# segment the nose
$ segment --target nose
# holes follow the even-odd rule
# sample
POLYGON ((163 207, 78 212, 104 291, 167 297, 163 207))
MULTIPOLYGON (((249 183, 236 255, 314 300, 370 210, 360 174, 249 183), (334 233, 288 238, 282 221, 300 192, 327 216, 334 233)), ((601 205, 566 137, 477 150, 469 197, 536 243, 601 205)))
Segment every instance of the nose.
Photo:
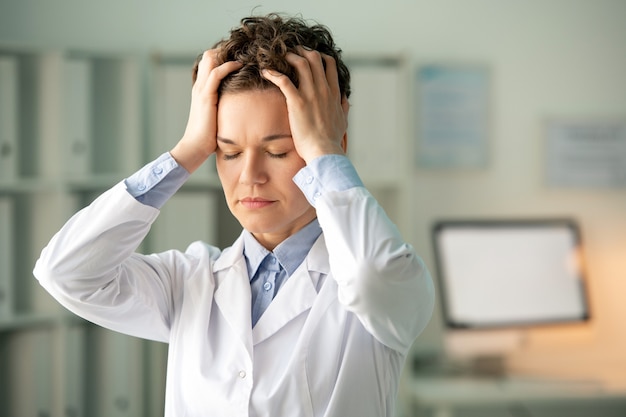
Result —
POLYGON ((267 173, 264 165, 262 156, 254 152, 250 152, 243 156, 243 160, 242 169, 240 175, 240 183, 243 185, 253 185, 262 184, 267 181, 267 173))

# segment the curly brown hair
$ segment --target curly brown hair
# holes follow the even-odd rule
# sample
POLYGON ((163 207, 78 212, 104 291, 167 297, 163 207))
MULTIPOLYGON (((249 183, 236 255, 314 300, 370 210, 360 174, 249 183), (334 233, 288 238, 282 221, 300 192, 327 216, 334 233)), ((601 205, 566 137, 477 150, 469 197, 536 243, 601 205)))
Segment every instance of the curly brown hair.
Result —
MULTIPOLYGON (((297 46, 302 46, 330 56, 335 59, 337 66, 340 91, 345 97, 350 97, 350 73, 341 56, 342 52, 336 45, 328 28, 319 24, 309 24, 304 20, 298 17, 284 17, 277 13, 273 13, 266 16, 256 16, 242 18, 241 25, 230 30, 230 37, 217 42, 213 47, 219 50, 217 57, 218 65, 228 61, 237 61, 243 64, 242 68, 230 74, 222 80, 219 93, 230 92, 275 88, 275 86, 261 75, 260 70, 267 69, 278 71, 288 76, 294 85, 298 86, 298 77, 296 71, 285 59, 287 52, 295 52, 297 46)), ((193 66, 193 82, 196 80, 200 55, 193 66)))

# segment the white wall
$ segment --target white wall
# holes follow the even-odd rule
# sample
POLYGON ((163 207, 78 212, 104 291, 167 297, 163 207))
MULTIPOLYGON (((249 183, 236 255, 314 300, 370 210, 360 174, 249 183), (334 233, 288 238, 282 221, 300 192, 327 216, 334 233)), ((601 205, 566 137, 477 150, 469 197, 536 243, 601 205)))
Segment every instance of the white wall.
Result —
MULTIPOLYGON (((601 362, 624 367, 622 352, 626 351, 626 304, 621 300, 626 291, 626 190, 554 190, 543 184, 542 122, 551 117, 626 117, 626 0, 440 0, 390 0, 379 2, 317 0, 313 2, 278 0, 266 1, 257 9, 258 2, 213 1, 117 0, 94 2, 29 0, 10 4, 0 2, 0 42, 109 50, 201 51, 224 35, 243 15, 273 11, 298 12, 329 26, 346 53, 400 53, 408 55, 412 66, 432 62, 485 64, 492 70, 493 91, 491 161, 486 170, 460 172, 415 170, 412 174, 415 221, 406 234, 432 266, 429 230, 430 222, 437 217, 572 215, 581 221, 586 247, 594 321, 587 328, 548 329, 532 332, 528 351, 516 359, 518 366, 542 366, 558 357, 565 367, 591 368, 601 362)), ((419 342, 419 350, 437 349, 441 320, 438 314, 419 342)), ((400 158, 390 149, 388 157, 400 158)))

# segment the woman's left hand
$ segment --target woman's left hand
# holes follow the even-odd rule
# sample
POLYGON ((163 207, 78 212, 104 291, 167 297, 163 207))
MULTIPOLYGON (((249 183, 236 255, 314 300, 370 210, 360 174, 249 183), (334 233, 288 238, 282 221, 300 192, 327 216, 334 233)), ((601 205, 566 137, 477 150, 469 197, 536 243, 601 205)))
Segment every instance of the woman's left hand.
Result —
POLYGON ((336 62, 332 57, 313 50, 297 47, 298 54, 289 52, 285 58, 297 71, 299 82, 297 89, 289 78, 283 74, 269 70, 263 70, 263 76, 278 87, 286 98, 291 132, 296 150, 300 156, 308 163, 315 158, 327 154, 345 154, 347 139, 347 120, 349 105, 347 98, 341 94, 338 81, 338 74, 336 62), (325 70, 322 59, 326 65, 325 70))

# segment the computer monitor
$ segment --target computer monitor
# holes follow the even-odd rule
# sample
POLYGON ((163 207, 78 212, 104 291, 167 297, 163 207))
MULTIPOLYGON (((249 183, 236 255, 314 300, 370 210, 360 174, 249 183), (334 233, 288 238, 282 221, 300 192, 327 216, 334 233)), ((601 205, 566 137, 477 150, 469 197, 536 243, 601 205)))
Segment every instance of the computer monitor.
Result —
POLYGON ((587 321, 590 316, 582 262, 581 237, 577 223, 570 219, 525 219, 521 220, 449 220, 435 222, 433 229, 434 252, 440 287, 440 298, 445 325, 444 334, 444 348, 447 354, 457 358, 498 357, 520 347, 524 337, 523 329, 540 325, 587 321))

